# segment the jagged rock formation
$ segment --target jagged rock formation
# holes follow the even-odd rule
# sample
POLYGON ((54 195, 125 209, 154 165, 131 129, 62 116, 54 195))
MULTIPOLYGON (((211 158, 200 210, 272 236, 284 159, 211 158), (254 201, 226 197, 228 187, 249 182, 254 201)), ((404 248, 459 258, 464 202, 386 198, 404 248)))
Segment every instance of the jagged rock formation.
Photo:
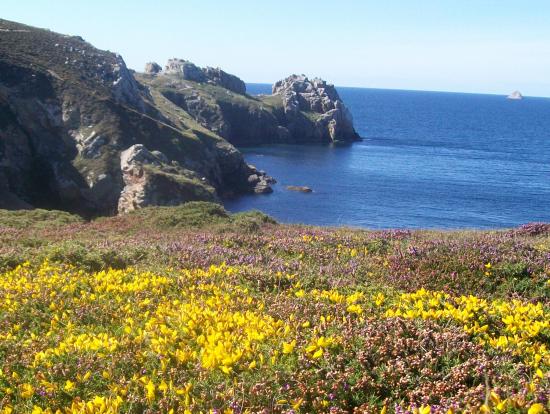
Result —
POLYGON ((158 64, 155 62, 150 62, 145 65, 145 73, 150 74, 157 74, 162 71, 162 67, 158 64))
POLYGON ((312 135, 322 141, 351 141, 359 139, 358 134, 354 131, 352 113, 345 107, 334 86, 316 77, 311 81, 304 75, 293 75, 274 84, 272 90, 272 94, 282 96, 287 130, 297 130, 309 136, 312 135), (314 114, 313 125, 307 123, 303 118, 303 112, 308 112, 314 114))
POLYGON ((229 90, 238 94, 246 94, 246 87, 244 82, 236 76, 229 74, 218 68, 207 67, 205 68, 201 68, 186 60, 173 58, 175 59, 170 59, 165 67, 164 74, 180 75, 183 79, 200 83, 207 82, 211 84, 217 85, 229 90))
POLYGON ((156 205, 177 205, 187 201, 200 200, 217 201, 215 189, 207 184, 203 186, 197 186, 197 180, 202 180, 195 172, 185 170, 176 162, 169 163, 168 158, 160 151, 151 152, 141 144, 137 144, 120 153, 121 170, 123 175, 124 186, 118 202, 118 213, 128 212, 139 208, 156 205))
MULTIPOLYGON (((249 177, 255 173, 244 161, 240 153, 221 137, 197 124, 192 117, 155 90, 149 89, 138 83, 120 55, 96 49, 78 37, 66 36, 0 19, 0 195, 2 207, 37 207, 63 209, 88 215, 110 214, 149 204, 172 204, 176 202, 201 199, 208 200, 230 193, 255 192, 255 185, 249 182, 249 177), (121 153, 128 157, 128 150, 137 155, 121 167, 121 153)), ((154 73, 159 69, 151 65, 148 72, 154 73)))
POLYGON ((188 113, 201 125, 226 139, 234 145, 240 146, 275 143, 350 142, 360 139, 353 127, 353 121, 350 113, 341 100, 334 86, 319 79, 309 80, 304 76, 292 76, 274 84, 273 95, 255 97, 244 94, 244 83, 234 76, 209 68, 201 69, 186 60, 173 59, 168 61, 164 71, 156 76, 149 73, 137 76, 142 83, 159 92, 173 103, 188 113), (242 88, 236 86, 242 84, 242 88))
POLYGON ((255 166, 248 164, 249 167, 252 173, 248 178, 249 183, 253 186, 254 193, 259 194, 265 194, 273 192, 271 185, 276 183, 276 180, 265 173, 266 171, 258 170, 255 166))

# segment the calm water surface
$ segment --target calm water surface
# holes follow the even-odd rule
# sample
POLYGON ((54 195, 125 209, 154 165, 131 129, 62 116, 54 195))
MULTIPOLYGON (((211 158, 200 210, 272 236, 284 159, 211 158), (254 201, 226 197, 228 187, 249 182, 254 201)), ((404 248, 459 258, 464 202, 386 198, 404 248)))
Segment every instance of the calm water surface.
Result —
MULTIPOLYGON (((247 196, 226 202, 226 208, 231 211, 257 209, 273 216, 281 222, 323 225, 343 225, 374 228, 496 228, 513 226, 532 221, 550 221, 550 98, 526 98, 521 101, 509 101, 502 96, 351 88, 338 88, 341 97, 353 113, 356 129, 365 140, 349 146, 271 146, 242 149, 247 161, 266 171, 278 180, 271 195, 247 196), (286 185, 307 185, 315 191, 311 195, 287 191, 286 185)), ((248 85, 249 93, 270 93, 269 85, 248 85)))

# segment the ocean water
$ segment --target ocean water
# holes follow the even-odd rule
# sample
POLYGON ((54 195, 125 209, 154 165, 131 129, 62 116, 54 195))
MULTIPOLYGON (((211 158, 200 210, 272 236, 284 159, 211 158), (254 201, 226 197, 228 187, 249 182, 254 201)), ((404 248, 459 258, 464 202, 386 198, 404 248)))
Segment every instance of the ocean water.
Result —
MULTIPOLYGON (((305 146, 288 145, 241 148, 247 161, 266 171, 278 180, 272 194, 242 197, 225 203, 227 209, 234 212, 255 209, 261 210, 282 222, 321 225, 375 228, 504 228, 535 221, 550 221, 550 99, 528 97, 521 101, 509 101, 504 96, 353 88, 338 88, 340 95, 353 114, 356 130, 365 140, 348 146, 315 145, 305 146), (287 191, 286 185, 304 185, 312 188, 314 193, 306 194, 287 191)), ((270 85, 248 84, 249 94, 270 93, 270 85)))

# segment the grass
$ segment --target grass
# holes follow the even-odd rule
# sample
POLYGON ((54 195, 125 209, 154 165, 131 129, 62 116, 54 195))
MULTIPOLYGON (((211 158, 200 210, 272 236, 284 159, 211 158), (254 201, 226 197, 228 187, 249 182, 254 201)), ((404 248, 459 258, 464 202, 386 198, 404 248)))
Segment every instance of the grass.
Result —
POLYGON ((501 231, 369 231, 281 225, 259 212, 231 214, 215 203, 195 202, 176 207, 145 208, 123 216, 103 218, 87 222, 65 213, 34 211, 0 213, 0 412, 56 412, 168 412, 381 413, 542 413, 550 409, 547 397, 550 386, 550 265, 550 225, 534 224, 501 231))
POLYGON ((38 209, 33 210, 20 210, 16 211, 0 210, 0 227, 7 227, 19 229, 37 229, 54 228, 64 226, 71 224, 82 223, 83 219, 77 215, 71 214, 66 212, 53 210, 53 211, 38 209))
POLYGON ((221 205, 207 202, 190 202, 181 206, 175 207, 151 207, 133 211, 129 216, 133 220, 137 220, 141 226, 148 226, 165 231, 228 225, 234 224, 246 227, 256 224, 270 223, 275 224, 273 220, 267 216, 259 212, 250 212, 234 214, 229 214, 221 205))

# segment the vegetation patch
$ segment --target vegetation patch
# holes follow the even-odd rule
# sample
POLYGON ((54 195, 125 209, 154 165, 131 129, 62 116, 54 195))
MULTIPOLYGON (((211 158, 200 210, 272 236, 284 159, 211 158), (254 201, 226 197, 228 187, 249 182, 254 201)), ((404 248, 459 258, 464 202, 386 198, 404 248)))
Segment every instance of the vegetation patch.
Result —
POLYGON ((198 201, 177 207, 147 208, 122 216, 56 226, 0 227, 0 413, 144 413, 148 412, 185 413, 518 413, 537 414, 548 412, 550 383, 550 267, 547 261, 549 237, 547 231, 438 232, 404 231, 367 231, 280 225, 259 212, 230 215, 220 205, 198 201))

